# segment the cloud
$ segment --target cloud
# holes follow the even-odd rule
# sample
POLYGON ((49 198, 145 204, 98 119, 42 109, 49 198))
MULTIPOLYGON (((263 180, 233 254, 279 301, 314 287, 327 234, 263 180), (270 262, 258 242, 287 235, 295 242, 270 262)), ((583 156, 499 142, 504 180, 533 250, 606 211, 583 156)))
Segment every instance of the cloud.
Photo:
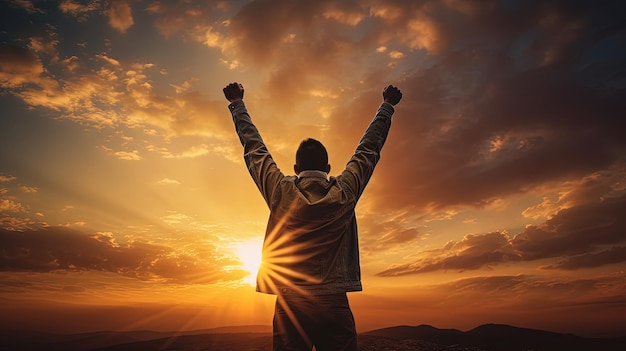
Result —
POLYGON ((137 150, 132 150, 134 151, 119 151, 112 153, 120 159, 123 160, 137 161, 142 159, 137 150))
POLYGON ((324 18, 331 19, 345 25, 354 27, 358 25, 366 18, 366 14, 363 8, 355 1, 345 1, 341 2, 328 2, 327 7, 322 10, 322 15, 324 18))
POLYGON ((1 175, 0 173, 0 182, 10 182, 18 178, 14 177, 16 176, 11 176, 1 175))
POLYGON ((35 82, 39 81, 40 74, 44 71, 42 63, 36 55, 30 50, 17 46, 5 44, 0 44, 0 86, 4 88, 16 88, 26 83, 35 82))
MULTIPOLYGON (((590 66, 578 55, 570 55, 571 50, 590 53, 596 44, 588 41, 582 36, 564 37, 551 25, 533 24, 533 20, 558 19, 559 23, 571 23, 572 30, 578 32, 582 26, 592 33, 603 24, 585 16, 585 6, 559 2, 545 7, 530 5, 522 11, 507 14, 499 7, 472 17, 444 12, 438 19, 446 29, 441 40, 447 42, 431 56, 432 66, 417 67, 396 84, 402 88, 405 98, 398 106, 387 144, 383 151, 381 166, 376 172, 377 180, 385 186, 374 187, 376 198, 382 206, 397 209, 413 207, 418 211, 433 210, 449 207, 482 207, 497 199, 534 190, 542 191, 545 183, 579 178, 623 163, 622 157, 626 144, 614 131, 623 126, 620 110, 626 109, 622 75, 609 56, 601 56, 590 66), (544 62, 545 52, 559 52, 558 58, 548 63, 544 62), (459 23, 446 23, 447 15, 457 17, 459 23), (536 38, 527 34, 534 28, 542 33, 536 38), (605 86, 604 79, 612 80, 605 90, 596 87, 605 86), (512 16, 510 23, 502 23, 501 18, 512 16), (465 33, 463 28, 480 32, 465 33), (469 47, 469 39, 478 41, 469 47)), ((379 96, 370 92, 363 92, 351 102, 351 107, 338 109, 332 116, 332 129, 343 130, 347 118, 371 115, 379 96)), ((619 39, 616 33, 598 39, 608 42, 619 39)), ((361 128, 354 128, 354 134, 361 133, 361 128)))
POLYGON ((621 183, 624 173, 623 168, 611 172, 604 172, 591 177, 586 177, 578 182, 568 182, 570 189, 564 193, 553 207, 557 209, 544 222, 527 226, 523 231, 512 236, 499 232, 466 235, 461 241, 450 241, 441 249, 421 252, 418 259, 407 263, 395 264, 378 273, 379 276, 397 276, 447 270, 476 270, 517 261, 535 261, 549 259, 557 262, 540 268, 570 270, 598 267, 611 264, 626 262, 626 255, 622 255, 626 241, 623 232, 626 222, 622 214, 626 212, 626 194, 621 183))
POLYGON ((522 258, 513 250, 508 237, 505 233, 495 232, 481 235, 468 234, 460 241, 450 241, 441 249, 422 253, 423 258, 408 264, 402 264, 394 265, 376 274, 379 276, 398 276, 431 272, 440 270, 445 271, 452 270, 456 271, 473 270, 484 268, 492 265, 515 261, 519 261, 522 258))
MULTIPOLYGON (((12 89, 12 93, 30 106, 44 107, 59 112, 61 118, 69 119, 81 124, 100 129, 106 128, 117 129, 125 127, 157 130, 166 136, 181 135, 201 135, 221 139, 232 134, 232 122, 223 116, 226 110, 223 103, 210 100, 204 95, 189 89, 190 85, 184 90, 177 89, 174 95, 156 91, 151 83, 150 74, 159 72, 153 72, 154 65, 150 63, 124 63, 108 54, 100 53, 95 55, 96 60, 106 63, 103 67, 86 70, 77 63, 70 69, 75 73, 62 79, 49 76, 45 71, 41 61, 35 53, 26 49, 5 44, 6 49, 0 55, 0 85, 12 89)), ((118 156, 126 159, 137 159, 137 152, 126 152, 118 156)))
POLYGON ((4 251, 3 255, 0 259, 0 270, 7 272, 14 272, 95 271, 110 272, 141 280, 160 281, 181 284, 213 284, 221 281, 238 280, 247 273, 236 270, 225 270, 224 266, 233 266, 238 263, 221 255, 209 244, 202 245, 180 251, 167 246, 135 241, 124 244, 118 243, 111 233, 103 233, 87 234, 73 229, 62 227, 50 227, 20 232, 0 229, 0 243, 4 251))
POLYGON ((573 270, 585 268, 591 268, 611 264, 626 262, 626 247, 622 246, 616 246, 609 249, 593 253, 588 253, 580 255, 568 257, 568 258, 555 264, 542 267, 544 269, 552 269, 573 270))
MULTIPOLYGON (((263 89, 270 100, 282 100, 282 108, 293 108, 298 100, 300 104, 310 98, 309 91, 322 91, 330 89, 336 81, 332 78, 342 76, 344 81, 349 81, 362 72, 363 67, 355 62, 367 62, 365 52, 375 53, 373 48, 368 48, 369 44, 356 41, 344 33, 349 33, 366 18, 365 8, 356 1, 335 2, 325 1, 257 1, 246 4, 229 21, 228 25, 223 31, 220 47, 225 56, 235 58, 244 66, 258 67, 271 74, 263 89)), ((333 95, 338 96, 336 90, 333 95)))
POLYGON ((115 29, 122 33, 125 33, 127 29, 131 27, 134 23, 132 14, 131 1, 124 1, 119 0, 107 2, 107 6, 104 11, 104 13, 108 18, 109 24, 115 29))
POLYGON ((425 239, 425 234, 414 223, 411 217, 404 213, 397 213, 384 216, 376 215, 367 211, 362 211, 366 214, 358 218, 360 233, 360 244, 361 250, 364 255, 369 255, 411 244, 415 241, 425 239))
POLYGON ((19 7, 23 9, 28 13, 30 14, 39 13, 44 13, 44 11, 36 7, 35 6, 32 1, 24 0, 14 0, 9 3, 13 6, 19 7))
POLYGON ((115 104, 119 101, 119 94, 111 84, 109 71, 100 70, 95 74, 89 75, 75 76, 63 81, 61 86, 56 80, 45 73, 40 61, 32 52, 22 48, 9 46, 0 59, 0 77, 2 77, 2 85, 14 89, 12 93, 23 100, 27 104, 31 106, 39 106, 51 109, 55 111, 63 111, 65 118, 72 119, 78 122, 94 124, 99 127, 104 126, 112 126, 121 119, 113 110, 103 109, 100 104, 108 105, 115 104))
MULTIPOLYGON (((207 25, 207 19, 212 18, 212 14, 216 13, 220 14, 229 9, 230 5, 228 2, 218 1, 206 1, 201 4, 189 1, 181 2, 151 2, 145 9, 146 12, 156 17, 155 26, 161 35, 168 38, 176 34, 181 34, 184 38, 191 37, 204 42, 203 35, 209 36, 211 29, 215 23, 207 25)), ((213 41, 206 38, 209 43, 213 41)))
POLYGON ((176 154, 173 154, 168 151, 161 151, 163 157, 168 158, 174 158, 178 159, 187 158, 194 158, 202 156, 207 154, 211 151, 209 147, 205 144, 201 144, 199 145, 195 145, 188 148, 188 149, 176 154))
MULTIPOLYGON (((0 188, 0 229, 15 230, 25 230, 47 226, 47 223, 32 219, 30 206, 24 204, 23 200, 9 194, 9 188, 0 188)), ((40 189, 37 187, 14 184, 13 189, 26 193, 37 193, 40 189)), ((18 177, 0 174, 0 183, 10 183, 16 180, 18 177)), ((44 217, 40 212, 33 214, 38 217, 44 217)))
POLYGON ((31 37, 30 39, 29 48, 33 51, 42 53, 47 55, 51 57, 51 62, 56 63, 58 60, 58 56, 57 45, 59 44, 59 40, 56 37, 56 33, 49 29, 46 31, 48 37, 31 37))
POLYGON ((92 12, 99 10, 99 3, 96 1, 92 1, 85 5, 76 2, 72 0, 63 0, 59 5, 59 10, 63 13, 67 13, 75 17, 79 21, 83 22, 87 21, 89 14, 92 12))
POLYGON ((404 57, 404 54, 402 52, 393 50, 389 53, 389 57, 393 59, 400 59, 404 57))
MULTIPOLYGON (((100 54, 97 54, 95 57, 104 61, 110 64, 115 67, 120 67, 121 65, 119 61, 115 59, 109 57, 105 54, 104 53, 100 54)), ((113 81, 117 80, 118 78, 114 75, 115 73, 111 71, 107 71, 107 75, 110 75, 113 81)))
POLYGON ((511 308, 517 309, 522 308, 563 308, 567 309, 576 308, 597 308, 602 305, 611 306, 615 303, 622 304, 624 300, 623 294, 626 288, 623 274, 606 275, 583 279, 562 277, 546 278, 541 276, 523 275, 503 275, 485 276, 465 278, 433 286, 433 290, 441 293, 434 296, 442 297, 451 303, 455 300, 467 302, 477 297, 483 296, 475 301, 484 304, 485 308, 499 305, 504 309, 506 304, 511 308), (603 296, 600 300, 597 296, 603 296))
MULTIPOLYGON (((575 256, 589 254, 605 245, 619 244, 625 241, 622 231, 626 222, 621 215, 626 208, 626 195, 561 210, 547 221, 539 225, 530 225, 522 232, 514 236, 511 242, 516 251, 520 253, 527 260, 565 256, 575 256)), ((602 259, 597 254, 588 257, 596 257, 602 259)), ((599 260, 598 265, 602 264, 603 260, 599 260)))
MULTIPOLYGON (((5 213, 0 213, 0 228, 12 231, 19 231, 30 230, 38 228, 48 227, 49 226, 46 222, 38 221, 32 219, 28 217, 17 217, 17 215, 23 215, 22 211, 17 212, 12 215, 8 215, 5 210, 5 213)), ((41 218, 40 214, 35 214, 41 218)))
POLYGON ((192 217, 188 216, 188 215, 175 211, 170 211, 171 213, 162 217, 163 222, 167 223, 169 225, 174 225, 182 223, 188 223, 192 221, 192 217))
POLYGON ((166 177, 156 182, 156 184, 165 185, 179 185, 180 183, 179 181, 172 179, 166 177))
MULTIPOLYGON (((623 99, 600 94, 581 80, 568 79, 577 56, 566 55, 572 50, 589 50, 592 44, 575 34, 594 25, 586 16, 586 6, 557 2, 542 7, 534 3, 519 4, 520 10, 512 12, 494 2, 476 3, 464 1, 433 2, 325 1, 255 1, 238 8, 214 1, 203 5, 193 2, 170 3, 154 2, 146 7, 160 33, 167 37, 178 35, 183 40, 191 39, 222 51, 219 60, 235 69, 259 69, 266 78, 256 94, 258 103, 280 100, 281 104, 264 103, 264 115, 293 113, 296 122, 310 121, 312 116, 324 116, 315 129, 335 130, 350 118, 371 115, 376 104, 371 90, 396 79, 406 93, 396 119, 388 147, 390 153, 420 162, 402 162, 394 176, 407 177, 393 184, 411 184, 410 191, 393 186, 381 194, 383 201, 398 210, 410 205, 420 209, 453 206, 483 206, 497 198, 525 191, 548 180, 592 171, 612 163, 622 144, 614 130, 588 118, 590 106, 605 106, 600 110, 607 125, 615 121, 623 99), (578 131, 598 126, 597 135, 611 129, 610 138, 598 141, 595 133, 579 138, 578 131), (585 158, 580 163, 565 159, 560 155, 571 150, 585 158), (545 62, 548 51, 558 58, 545 62), (535 168, 532 178, 523 169, 535 168), (415 143, 392 142, 394 138, 415 143), (536 28, 538 36, 528 35, 536 28)), ((168 135, 201 134, 223 139, 233 131, 222 117, 224 107, 184 85, 171 84, 176 94, 168 94, 155 88, 150 67, 134 68, 109 54, 97 55, 110 64, 93 73, 73 77, 64 88, 23 91, 20 96, 29 104, 62 110, 74 105, 67 117, 108 127, 118 124, 162 130, 168 135), (105 110, 95 107, 102 100, 115 107, 105 110)), ((270 130, 284 143, 285 130, 299 127, 287 122, 270 130)), ((332 140, 341 151, 351 148, 346 141, 332 140)), ((392 178, 391 171, 382 171, 385 180, 392 178)))
POLYGON ((20 188, 23 192, 30 193, 35 193, 39 191, 38 187, 26 186, 20 186, 20 188))
POLYGON ((12 212, 16 213, 25 212, 26 210, 24 206, 20 203, 13 200, 4 198, 0 198, 0 213, 3 212, 12 212))

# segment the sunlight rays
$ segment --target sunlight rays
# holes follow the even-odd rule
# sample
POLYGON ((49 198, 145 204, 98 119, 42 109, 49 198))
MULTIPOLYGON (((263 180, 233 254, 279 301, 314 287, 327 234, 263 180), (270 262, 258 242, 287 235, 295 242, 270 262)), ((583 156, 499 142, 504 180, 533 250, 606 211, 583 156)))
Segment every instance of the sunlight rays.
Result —
POLYGON ((306 261, 320 254, 321 250, 318 249, 309 242, 297 242, 302 233, 306 233, 306 229, 287 229, 286 223, 290 216, 286 214, 282 216, 271 232, 268 233, 265 239, 261 264, 257 279, 257 289, 263 292, 271 291, 277 293, 279 292, 279 284, 284 289, 288 289, 294 293, 306 295, 308 292, 294 283, 294 279, 309 284, 316 284, 322 281, 322 276, 313 276, 304 272, 295 269, 289 266, 296 263, 306 261))
POLYGON ((235 247, 235 252, 242 263, 241 269, 242 269, 249 273, 243 280, 246 283, 252 286, 256 285, 257 274, 261 265, 262 249, 262 242, 256 239, 252 239, 239 244, 235 247))

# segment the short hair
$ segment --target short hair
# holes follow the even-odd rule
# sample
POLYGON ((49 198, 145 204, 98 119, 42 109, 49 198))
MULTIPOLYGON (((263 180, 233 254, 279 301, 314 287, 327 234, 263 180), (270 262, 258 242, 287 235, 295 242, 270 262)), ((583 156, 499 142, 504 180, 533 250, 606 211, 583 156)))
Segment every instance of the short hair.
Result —
POLYGON ((325 172, 327 171, 328 159, 327 151, 323 144, 317 140, 312 138, 307 138, 300 143, 296 153, 296 165, 300 171, 309 170, 317 170, 325 172))

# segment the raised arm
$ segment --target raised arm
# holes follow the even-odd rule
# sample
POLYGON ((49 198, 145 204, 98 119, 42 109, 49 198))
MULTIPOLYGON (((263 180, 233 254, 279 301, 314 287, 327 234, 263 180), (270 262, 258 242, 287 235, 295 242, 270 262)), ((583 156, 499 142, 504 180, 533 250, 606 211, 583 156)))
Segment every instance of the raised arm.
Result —
POLYGON ((249 172, 269 207, 272 196, 280 181, 284 176, 277 166, 262 139, 258 130, 252 121, 243 101, 244 89, 242 85, 238 83, 231 83, 224 88, 223 91, 226 98, 230 103, 228 107, 231 113, 237 134, 244 149, 244 159, 249 172))
POLYGON ((357 147, 354 154, 350 159, 340 177, 342 182, 347 188, 351 190, 356 199, 360 198, 369 180, 380 157, 380 153, 385 142, 391 125, 391 117, 395 111, 394 106, 399 103, 402 97, 401 91, 396 87, 389 85, 383 89, 383 102, 378 109, 374 118, 366 130, 357 147))

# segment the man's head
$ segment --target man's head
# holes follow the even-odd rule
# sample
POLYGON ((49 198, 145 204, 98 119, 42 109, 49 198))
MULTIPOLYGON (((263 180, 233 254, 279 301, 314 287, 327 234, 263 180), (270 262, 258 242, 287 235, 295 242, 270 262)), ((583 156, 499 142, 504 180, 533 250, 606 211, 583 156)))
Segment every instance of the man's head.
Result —
POLYGON ((330 165, 328 163, 328 155, 326 149, 320 141, 308 137, 307 139, 303 140, 299 146, 296 153, 296 163, 294 166, 294 170, 298 175, 301 171, 310 170, 317 170, 329 173, 330 169, 330 165))

